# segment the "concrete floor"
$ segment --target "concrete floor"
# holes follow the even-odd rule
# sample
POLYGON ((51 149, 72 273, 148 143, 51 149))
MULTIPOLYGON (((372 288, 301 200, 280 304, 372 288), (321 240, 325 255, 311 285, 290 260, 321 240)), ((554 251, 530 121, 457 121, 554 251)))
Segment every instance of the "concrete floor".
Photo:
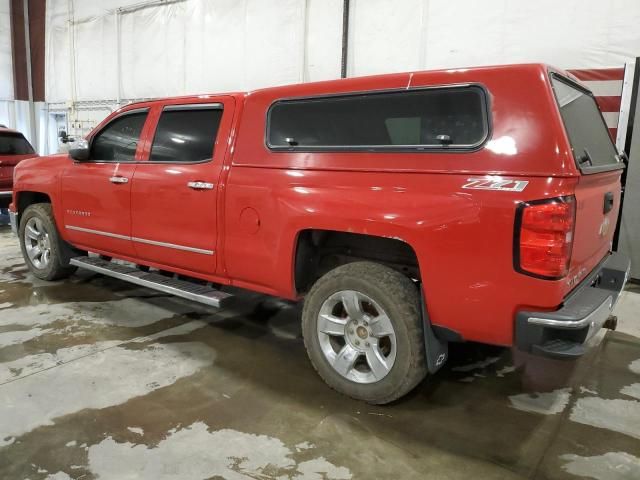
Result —
POLYGON ((505 349, 469 344, 453 346, 449 365, 395 405, 374 407, 341 396, 325 386, 308 363, 300 336, 297 309, 257 295, 243 294, 236 308, 216 313, 198 305, 88 273, 79 273, 66 282, 48 283, 37 281, 27 273, 16 243, 7 228, 0 228, 0 479, 16 479, 194 479, 494 479, 640 479, 640 290, 626 292, 618 308, 621 331, 601 333, 592 352, 575 364, 527 357, 505 349))

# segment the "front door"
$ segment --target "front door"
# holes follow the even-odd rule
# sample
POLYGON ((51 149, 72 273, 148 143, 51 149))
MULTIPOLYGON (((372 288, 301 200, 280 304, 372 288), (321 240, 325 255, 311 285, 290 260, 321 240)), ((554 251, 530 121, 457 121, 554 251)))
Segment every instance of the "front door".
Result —
POLYGON ((136 155, 142 130, 148 115, 148 109, 135 109, 123 113, 112 120, 92 137, 90 149, 90 159, 86 161, 74 161, 64 170, 61 182, 64 226, 69 241, 75 245, 90 250, 125 256, 133 256, 134 251, 130 236, 131 232, 130 207, 131 182, 136 168, 136 155))
POLYGON ((233 97, 224 97, 207 98, 207 103, 180 104, 178 99, 162 106, 154 133, 150 133, 151 142, 146 153, 147 161, 139 163, 133 177, 131 197, 132 239, 138 257, 156 265, 171 267, 201 274, 214 274, 216 266, 217 224, 217 209, 219 192, 218 183, 227 148, 234 108, 233 97))

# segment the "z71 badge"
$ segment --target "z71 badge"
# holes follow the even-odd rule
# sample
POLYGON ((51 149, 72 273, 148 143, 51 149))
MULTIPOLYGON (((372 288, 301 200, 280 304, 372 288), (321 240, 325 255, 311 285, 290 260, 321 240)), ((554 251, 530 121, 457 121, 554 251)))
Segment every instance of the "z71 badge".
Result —
POLYGON ((525 189, 529 182, 524 180, 517 180, 497 178, 488 178, 469 178, 466 184, 461 187, 464 189, 497 190, 498 191, 509 191, 520 192, 525 189))

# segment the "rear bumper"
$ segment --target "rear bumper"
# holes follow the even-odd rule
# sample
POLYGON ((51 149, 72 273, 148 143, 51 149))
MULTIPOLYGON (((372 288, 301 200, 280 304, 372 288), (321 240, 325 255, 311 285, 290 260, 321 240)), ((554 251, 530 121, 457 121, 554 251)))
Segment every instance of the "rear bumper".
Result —
POLYGON ((516 344, 520 349, 535 354, 557 358, 576 358, 585 353, 588 347, 588 342, 600 329, 609 317, 626 283, 630 269, 630 259, 621 253, 617 251, 607 256, 603 262, 569 295, 560 309, 552 312, 519 311, 516 317, 516 344))

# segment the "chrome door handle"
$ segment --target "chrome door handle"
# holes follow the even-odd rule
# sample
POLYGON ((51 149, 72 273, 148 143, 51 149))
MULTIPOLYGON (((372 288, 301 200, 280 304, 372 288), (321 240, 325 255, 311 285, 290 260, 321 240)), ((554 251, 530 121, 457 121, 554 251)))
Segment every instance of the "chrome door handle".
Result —
POLYGON ((117 176, 113 176, 109 179, 111 183, 118 184, 124 184, 128 183, 129 179, 127 177, 117 176))
POLYGON ((192 189, 197 190, 209 190, 213 189, 215 185, 212 183, 197 181, 192 181, 187 183, 187 186, 192 189))

